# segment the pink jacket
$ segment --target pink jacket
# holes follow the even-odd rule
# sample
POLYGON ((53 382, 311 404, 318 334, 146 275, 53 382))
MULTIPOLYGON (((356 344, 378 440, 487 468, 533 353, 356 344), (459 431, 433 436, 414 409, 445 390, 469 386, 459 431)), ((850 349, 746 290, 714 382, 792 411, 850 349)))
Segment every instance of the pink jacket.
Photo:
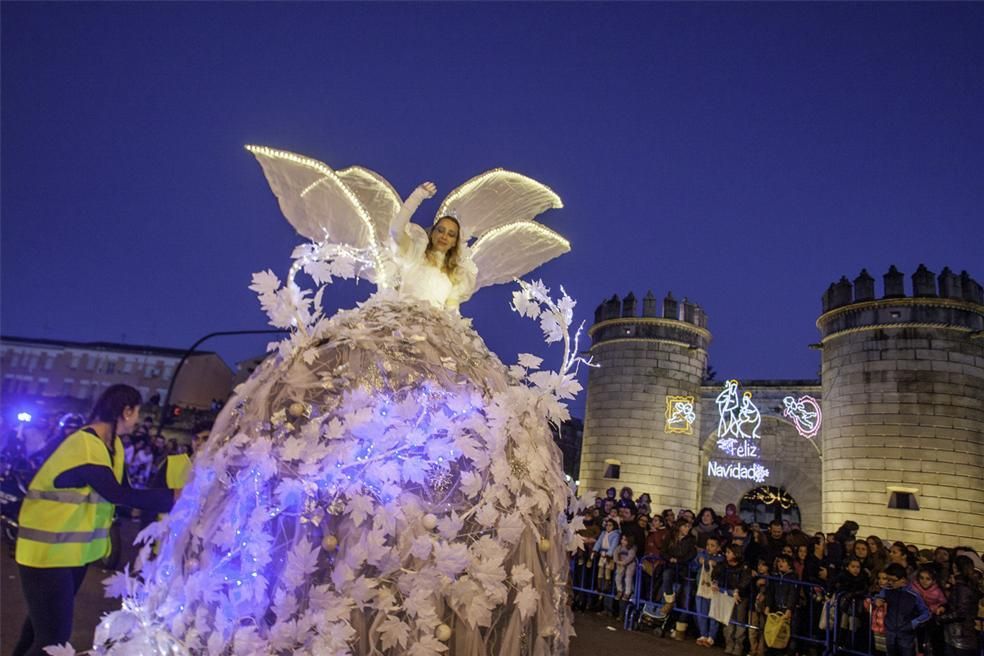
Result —
POLYGON ((935 582, 930 588, 925 589, 915 581, 908 586, 921 597, 931 613, 935 615, 938 608, 946 604, 946 596, 940 587, 935 582))

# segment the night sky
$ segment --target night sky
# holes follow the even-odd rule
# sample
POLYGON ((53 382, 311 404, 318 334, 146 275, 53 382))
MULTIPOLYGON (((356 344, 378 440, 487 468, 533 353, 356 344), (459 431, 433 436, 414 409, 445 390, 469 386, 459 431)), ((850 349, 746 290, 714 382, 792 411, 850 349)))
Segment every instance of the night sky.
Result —
MULTIPOLYGON (((816 319, 827 284, 866 267, 878 279, 893 262, 909 276, 921 261, 937 273, 946 265, 984 280, 984 4, 378 4, 2 3, 2 330, 4 335, 184 347, 208 331, 262 328, 266 320, 248 286, 251 272, 269 268, 285 275, 292 247, 301 240, 282 217, 255 160, 241 147, 250 142, 304 153, 337 168, 358 163, 383 173, 404 196, 423 180, 435 180, 442 195, 478 172, 498 166, 523 172, 553 187, 567 205, 540 218, 572 241, 573 251, 532 274, 578 298, 579 319, 591 320, 595 305, 615 293, 687 296, 705 307, 714 336, 709 360, 722 378, 813 378, 818 372, 816 319)), ((561 352, 542 346, 535 324, 508 311, 509 285, 483 290, 462 309, 507 364, 525 350, 557 362, 561 352)), ((207 343, 231 362, 262 352, 265 339, 233 338, 207 343)), ((371 289, 344 281, 325 295, 330 306, 349 307, 371 289)), ((416 217, 429 223, 439 201, 431 200, 416 217)))

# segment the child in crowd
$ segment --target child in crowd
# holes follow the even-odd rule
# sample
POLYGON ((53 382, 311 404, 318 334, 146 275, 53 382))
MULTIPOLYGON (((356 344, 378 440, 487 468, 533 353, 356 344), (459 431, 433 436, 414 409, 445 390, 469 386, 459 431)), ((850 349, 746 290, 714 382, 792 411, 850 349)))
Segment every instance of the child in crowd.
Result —
MULTIPOLYGON (((794 613, 798 605, 800 593, 793 567, 792 559, 787 555, 783 554, 776 557, 776 572, 773 579, 769 581, 766 593, 766 616, 774 612, 783 614, 785 620, 789 623, 790 627, 794 626, 794 613)), ((785 648, 766 648, 766 654, 777 654, 796 653, 792 639, 785 648)))
POLYGON ((700 646, 709 647, 714 645, 719 622, 709 617, 710 603, 713 596, 713 570, 716 564, 722 562, 724 558, 720 546, 720 539, 713 534, 706 537, 705 547, 699 550, 696 557, 698 588, 696 598, 697 623, 700 636, 697 639, 696 644, 700 646))
POLYGON ((867 644, 867 634, 862 629, 861 619, 863 612, 863 603, 869 592, 869 584, 867 575, 862 568, 862 561, 856 557, 850 557, 846 562, 844 569, 838 573, 833 583, 832 592, 839 596, 838 601, 841 635, 841 643, 857 648, 867 644))
POLYGON ((623 533, 620 537, 620 544, 614 557, 616 567, 615 574, 616 598, 628 601, 632 597, 636 565, 637 549, 629 535, 623 533))
POLYGON ((730 544, 725 548, 725 560, 715 566, 713 574, 714 591, 730 594, 735 598, 735 604, 731 618, 733 623, 729 623, 724 626, 725 654, 732 656, 744 656, 744 647, 746 631, 744 624, 748 619, 749 589, 751 581, 751 573, 748 568, 742 561, 742 545, 730 544))
POLYGON ((922 565, 917 569, 915 580, 910 584, 910 588, 920 596, 931 613, 931 619, 917 629, 917 641, 919 653, 939 655, 945 651, 942 626, 935 618, 942 613, 947 602, 947 598, 937 581, 934 568, 928 565, 922 565))
POLYGON ((764 559, 758 559, 751 587, 752 603, 751 610, 749 614, 749 640, 751 656, 764 656, 765 652, 764 631, 766 616, 766 594, 768 582, 767 578, 770 574, 769 566, 764 559))
POLYGON ((603 593, 608 593, 611 589, 611 579, 614 568, 614 556, 620 540, 620 533, 614 520, 610 518, 605 520, 604 530, 595 543, 594 552, 599 555, 598 568, 598 590, 603 593))
POLYGON ((914 592, 908 585, 906 566, 898 562, 894 562, 886 567, 885 572, 889 587, 879 593, 875 601, 876 607, 886 607, 884 622, 885 626, 886 649, 888 656, 916 656, 916 628, 931 617, 929 610, 918 593, 914 592))
MULTIPOLYGON (((865 600, 865 609, 869 612, 871 629, 873 638, 873 646, 876 653, 883 655, 886 651, 885 628, 884 620, 886 609, 884 605, 878 606, 874 604, 874 596, 865 600)), ((889 589, 888 576, 883 570, 877 574, 876 580, 877 589, 872 592, 876 596, 883 590, 889 589)))

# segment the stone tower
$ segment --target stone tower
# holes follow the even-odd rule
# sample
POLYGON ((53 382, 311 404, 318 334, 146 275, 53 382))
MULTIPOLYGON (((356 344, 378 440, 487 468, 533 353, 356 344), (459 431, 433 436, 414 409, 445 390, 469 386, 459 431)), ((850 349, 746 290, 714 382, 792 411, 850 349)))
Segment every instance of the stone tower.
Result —
POLYGON ((923 546, 969 544, 979 549, 984 547, 984 300, 984 289, 965 272, 958 275, 946 268, 937 276, 921 265, 912 276, 912 295, 906 295, 904 276, 893 265, 884 276, 884 295, 876 300, 875 281, 864 269, 852 283, 844 276, 823 295, 823 313, 817 321, 822 343, 822 396, 824 452, 822 497, 824 530, 831 531, 850 518, 861 524, 861 533, 910 542, 923 546))
POLYGON ((657 300, 650 291, 643 299, 640 317, 635 296, 631 293, 621 300, 616 295, 596 308, 594 325, 588 330, 592 340, 591 354, 598 367, 589 370, 580 477, 581 489, 602 492, 609 487, 631 486, 637 494, 649 491, 655 507, 695 507, 698 497, 701 384, 707 365, 707 347, 711 337, 702 308, 686 300, 678 301, 669 293, 662 302, 662 314, 657 300))

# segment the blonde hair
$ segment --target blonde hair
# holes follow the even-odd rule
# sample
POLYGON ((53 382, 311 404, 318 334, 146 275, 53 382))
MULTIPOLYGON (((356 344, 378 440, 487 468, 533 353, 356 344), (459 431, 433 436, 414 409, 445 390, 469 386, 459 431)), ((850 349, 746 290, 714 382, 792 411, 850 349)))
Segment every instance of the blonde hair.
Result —
POLYGON ((432 245, 432 235, 434 230, 442 220, 447 220, 452 221, 455 225, 458 233, 454 244, 445 254, 444 261, 440 270, 453 280, 455 276, 459 263, 459 246, 461 239, 461 228, 460 223, 455 217, 449 216, 442 216, 434 223, 428 232, 428 242, 424 254, 428 261, 433 262, 432 254, 435 250, 432 245))

